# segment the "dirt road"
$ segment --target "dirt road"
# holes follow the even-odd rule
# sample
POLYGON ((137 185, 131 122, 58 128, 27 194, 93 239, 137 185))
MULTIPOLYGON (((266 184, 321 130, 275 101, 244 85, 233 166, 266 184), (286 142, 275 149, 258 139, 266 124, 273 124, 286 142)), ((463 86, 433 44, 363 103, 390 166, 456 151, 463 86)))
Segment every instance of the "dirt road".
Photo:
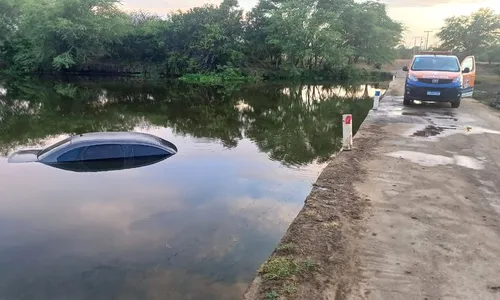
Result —
POLYGON ((359 240, 359 263, 363 275, 360 283, 346 299, 412 300, 464 299, 471 300, 500 299, 500 114, 472 99, 464 99, 460 108, 452 110, 448 104, 432 104, 403 107, 401 96, 404 78, 397 78, 393 85, 391 94, 385 98, 377 112, 370 114, 360 130, 360 139, 377 133, 382 138, 369 159, 362 161, 364 171, 363 180, 355 184, 355 188, 362 197, 370 199, 371 206, 366 212, 368 216, 364 225, 363 235, 359 240))

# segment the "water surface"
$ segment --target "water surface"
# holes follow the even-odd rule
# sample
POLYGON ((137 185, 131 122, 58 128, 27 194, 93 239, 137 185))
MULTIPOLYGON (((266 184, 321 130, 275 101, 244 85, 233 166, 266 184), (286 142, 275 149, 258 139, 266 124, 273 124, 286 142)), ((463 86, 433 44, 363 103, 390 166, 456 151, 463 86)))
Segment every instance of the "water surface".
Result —
POLYGON ((261 263, 268 257, 300 209, 315 180, 331 155, 340 148, 341 114, 354 114, 354 128, 358 127, 372 104, 366 97, 374 94, 374 84, 316 85, 265 85, 245 87, 201 87, 172 82, 152 84, 133 81, 85 80, 75 81, 6 78, 0 82, 0 299, 172 299, 239 299, 261 263), (179 150, 178 154, 162 162, 142 168, 96 173, 75 173, 35 163, 7 164, 7 156, 18 150, 44 147, 73 134, 94 131, 136 131, 152 133, 174 143, 179 150))

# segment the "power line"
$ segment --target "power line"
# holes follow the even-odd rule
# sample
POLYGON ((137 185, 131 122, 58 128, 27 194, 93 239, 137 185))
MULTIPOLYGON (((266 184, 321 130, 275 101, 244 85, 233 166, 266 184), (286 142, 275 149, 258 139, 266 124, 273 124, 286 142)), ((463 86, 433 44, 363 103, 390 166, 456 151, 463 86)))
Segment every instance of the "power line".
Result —
POLYGON ((423 31, 427 34, 426 43, 425 49, 428 50, 429 38, 430 33, 434 31, 430 31, 431 30, 427 31, 423 31))
POLYGON ((423 37, 418 37, 414 37, 414 45, 413 50, 415 55, 416 54, 417 44, 417 39, 421 38, 419 39, 421 39, 420 47, 420 51, 421 50, 422 42, 423 37))

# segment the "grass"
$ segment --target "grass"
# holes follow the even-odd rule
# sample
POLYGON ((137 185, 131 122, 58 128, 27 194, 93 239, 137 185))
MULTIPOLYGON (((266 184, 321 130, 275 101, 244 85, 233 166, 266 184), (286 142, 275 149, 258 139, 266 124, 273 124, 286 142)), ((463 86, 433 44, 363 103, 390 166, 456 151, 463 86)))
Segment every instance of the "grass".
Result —
POLYGON ((293 283, 284 283, 283 286, 282 291, 287 294, 290 295, 292 295, 296 293, 297 291, 297 286, 293 283))
POLYGON ((323 222, 322 224, 326 227, 331 229, 335 229, 339 227, 339 226, 338 222, 332 221, 330 222, 323 222))
POLYGON ((294 245, 291 243, 285 243, 277 246, 276 251, 278 252, 293 253, 294 251, 294 245))
POLYGON ((274 291, 271 291, 266 294, 266 300, 277 300, 279 298, 279 294, 278 293, 274 291))
MULTIPOLYGON (((277 299, 282 295, 294 295, 297 291, 297 287, 295 281, 296 280, 295 276, 315 270, 319 265, 310 259, 302 260, 298 260, 289 255, 290 256, 277 256, 270 258, 267 262, 263 264, 259 272, 264 280, 271 284, 271 287, 266 294, 266 299, 277 299)), ((277 247, 276 252, 278 254, 283 251, 293 251, 293 244, 289 243, 282 244, 277 247)))
POLYGON ((273 257, 267 261, 261 268, 260 272, 264 280, 283 280, 288 279, 298 274, 301 270, 301 264, 293 259, 292 257, 273 257))
POLYGON ((314 270, 317 266, 317 264, 310 259, 309 258, 303 262, 304 268, 309 271, 310 271, 314 270))
POLYGON ((214 72, 202 74, 186 74, 179 79, 183 81, 189 83, 197 84, 214 85, 218 85, 230 83, 236 83, 255 82, 262 81, 262 78, 257 76, 249 75, 242 73, 241 70, 234 68, 227 67, 221 69, 217 72, 214 72))
MULTIPOLYGON (((314 270, 318 265, 309 258, 303 261, 295 259, 291 256, 276 256, 271 258, 261 266, 259 272, 265 280, 284 280, 289 279, 296 275, 300 274, 301 272, 314 270)), ((277 249, 278 253, 281 251, 277 249)))

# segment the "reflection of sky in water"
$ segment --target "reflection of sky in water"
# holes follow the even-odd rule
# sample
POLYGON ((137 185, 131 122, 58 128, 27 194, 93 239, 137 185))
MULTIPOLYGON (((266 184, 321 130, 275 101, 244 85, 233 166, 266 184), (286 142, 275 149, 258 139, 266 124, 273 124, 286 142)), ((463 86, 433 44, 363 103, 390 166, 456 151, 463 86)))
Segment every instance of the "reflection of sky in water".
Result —
POLYGON ((305 102, 325 100, 334 97, 360 98, 361 97, 374 97, 377 90, 383 93, 387 90, 377 85, 365 84, 366 85, 338 86, 307 85, 306 85, 299 91, 288 88, 283 88, 283 94, 288 95, 299 92, 301 97, 305 102))
MULTIPOLYGON (((71 173, 39 164, 6 164, 6 158, 0 158, 0 293, 0 299, 238 299, 258 267, 270 253, 302 206, 304 200, 323 165, 311 165, 299 168, 289 168, 270 160, 266 153, 261 153, 253 143, 244 138, 235 149, 226 149, 216 142, 173 135, 170 129, 153 128, 147 131, 175 143, 179 150, 178 154, 160 163, 143 168, 104 173, 71 173)), ((53 137, 48 144, 63 137, 53 137)))

